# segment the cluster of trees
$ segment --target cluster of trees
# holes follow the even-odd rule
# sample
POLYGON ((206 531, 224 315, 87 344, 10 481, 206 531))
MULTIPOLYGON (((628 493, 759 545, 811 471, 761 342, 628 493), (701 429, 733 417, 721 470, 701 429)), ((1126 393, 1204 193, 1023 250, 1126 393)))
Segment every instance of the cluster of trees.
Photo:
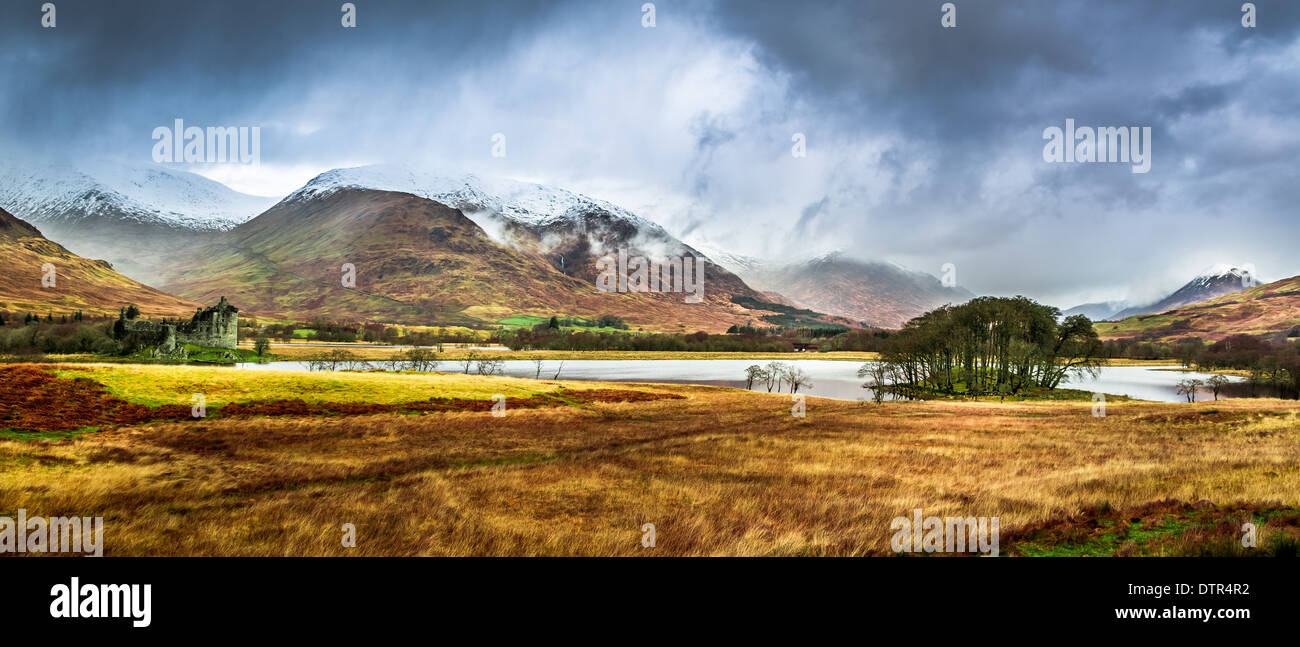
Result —
POLYGON ((1163 342, 1135 339, 1108 340, 1104 342, 1100 353, 1103 358, 1112 359, 1160 360, 1179 360, 1193 355, 1201 350, 1205 344, 1200 338, 1188 337, 1170 342, 1163 342))
POLYGON ((879 329, 856 329, 841 333, 824 341, 820 345, 820 351, 846 351, 883 352, 887 347, 893 332, 889 330, 879 329))
POLYGON ((347 323, 316 321, 309 323, 296 322, 258 325, 255 319, 247 322, 241 320, 241 327, 248 331, 240 333, 242 338, 263 336, 284 342, 294 339, 296 330, 307 329, 314 331, 309 337, 312 341, 385 343, 396 345, 431 346, 440 347, 449 343, 477 343, 482 341, 482 336, 468 331, 451 331, 440 328, 432 331, 416 331, 400 326, 392 326, 379 323, 347 323))
POLYGON ((1013 395, 1031 388, 1056 389, 1068 375, 1095 371, 1099 365, 1100 342, 1090 320, 1080 314, 1059 321, 1060 310, 1023 298, 980 297, 962 305, 942 307, 909 321, 899 333, 890 336, 882 354, 881 375, 872 383, 882 388, 887 381, 894 388, 946 393, 991 394, 1013 395))
POLYGON ((595 320, 578 317, 557 317, 553 316, 545 323, 539 324, 533 328, 539 328, 558 329, 564 327, 609 328, 624 330, 628 329, 628 324, 620 317, 608 314, 598 316, 595 320))
POLYGON ((1222 374, 1215 374, 1205 380, 1191 378, 1182 380, 1176 384, 1177 392, 1187 398, 1187 402, 1195 402, 1201 389, 1207 388, 1211 391, 1216 402, 1221 392, 1231 381, 1222 374))
POLYGON ((66 354, 78 353, 101 354, 123 354, 126 348, 112 336, 112 323, 108 321, 93 322, 72 320, 64 323, 43 322, 39 325, 12 326, 0 333, 0 352, 17 355, 66 354))
MULTIPOLYGON (((394 359, 366 360, 346 349, 335 349, 312 356, 305 361, 310 371, 386 370, 428 372, 436 371, 444 360, 440 359, 437 352, 431 349, 415 348, 404 352, 394 359)), ((499 375, 503 373, 504 361, 496 357, 471 352, 454 363, 466 374, 475 373, 482 375, 499 375)))
POLYGON ((1252 395, 1271 395, 1284 398, 1300 398, 1300 341, 1286 342, 1271 342, 1247 335, 1233 335, 1189 353, 1180 359, 1184 366, 1203 371, 1232 370, 1248 371, 1247 387, 1252 395))
POLYGON ((784 362, 774 361, 764 365, 752 365, 746 368, 746 388, 752 390, 755 385, 764 385, 768 392, 781 392, 783 385, 788 386, 790 394, 796 393, 801 388, 814 386, 811 379, 802 369, 784 362))

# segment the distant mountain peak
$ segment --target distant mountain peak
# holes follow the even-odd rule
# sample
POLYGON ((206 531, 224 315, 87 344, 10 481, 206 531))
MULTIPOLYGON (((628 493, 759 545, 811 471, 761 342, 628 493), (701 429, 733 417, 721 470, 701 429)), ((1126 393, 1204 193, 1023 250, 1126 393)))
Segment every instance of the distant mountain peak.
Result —
POLYGON ((1235 276, 1240 278, 1247 271, 1240 266, 1224 263, 1216 263, 1197 274, 1196 278, 1214 278, 1226 276, 1235 276))
POLYGON ((1256 280, 1249 268, 1225 263, 1216 263, 1202 271, 1181 287, 1161 300, 1147 305, 1127 308, 1113 315, 1114 320, 1137 315, 1163 312, 1198 303, 1245 289, 1251 281, 1256 280))
POLYGON ((67 163, 23 163, 0 159, 0 207, 29 222, 55 222, 72 223, 83 220, 109 219, 204 231, 227 230, 256 216, 274 203, 276 199, 240 193, 220 183, 190 172, 155 164, 132 165, 113 160, 97 159, 74 165, 67 163))

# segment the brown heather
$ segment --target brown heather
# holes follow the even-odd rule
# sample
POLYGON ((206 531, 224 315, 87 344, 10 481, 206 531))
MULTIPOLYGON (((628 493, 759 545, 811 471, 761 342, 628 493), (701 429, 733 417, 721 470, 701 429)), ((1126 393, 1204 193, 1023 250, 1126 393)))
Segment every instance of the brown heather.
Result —
POLYGON ((1300 500, 1300 402, 1268 400, 1183 404, 1115 403, 1104 420, 1091 416, 1091 402, 1015 403, 920 402, 871 404, 808 398, 806 419, 791 417, 789 396, 705 387, 619 385, 627 388, 683 394, 684 400, 598 402, 509 412, 501 419, 484 412, 211 419, 197 422, 159 422, 92 433, 70 441, 0 440, 0 513, 104 516, 106 555, 887 555, 891 519, 921 507, 926 515, 999 516, 1006 537, 1099 510, 1137 508, 1168 499, 1218 505, 1261 504, 1294 508, 1300 500), (657 548, 642 548, 640 527, 649 521, 657 527, 657 548), (356 524, 357 548, 341 547, 343 523, 356 524))

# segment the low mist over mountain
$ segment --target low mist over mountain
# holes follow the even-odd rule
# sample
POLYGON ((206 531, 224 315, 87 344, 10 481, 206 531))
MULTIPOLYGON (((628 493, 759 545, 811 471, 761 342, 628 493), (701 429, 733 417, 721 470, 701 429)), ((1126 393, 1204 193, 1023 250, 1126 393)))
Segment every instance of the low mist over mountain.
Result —
POLYGON ((8 161, 0 162, 0 208, 40 227, 45 234, 81 256, 107 260, 119 271, 140 281, 154 282, 160 277, 156 270, 165 252, 194 244, 210 234, 231 229, 274 204, 277 200, 243 194, 202 176, 157 165, 134 166, 101 160, 78 165, 8 161))
POLYGON ((0 208, 0 277, 0 309, 15 314, 70 315, 79 310, 86 314, 116 314, 124 304, 135 303, 146 316, 189 316, 199 304, 174 297, 123 276, 103 261, 86 259, 45 238, 38 229, 0 208))
POLYGON ((1082 315, 1086 316, 1093 321, 1100 321, 1112 319, 1119 312, 1127 307, 1127 303, 1123 301, 1115 301, 1111 302, 1100 302, 1083 304, 1067 309, 1062 312, 1062 318, 1074 315, 1082 315))
POLYGON ((843 316, 873 327, 899 328, 910 319, 942 305, 962 303, 973 297, 972 293, 960 287, 945 288, 936 277, 922 272, 915 272, 891 263, 859 261, 839 252, 795 263, 775 263, 741 255, 724 253, 710 245, 700 246, 759 291, 778 293, 797 305, 818 311, 843 316))

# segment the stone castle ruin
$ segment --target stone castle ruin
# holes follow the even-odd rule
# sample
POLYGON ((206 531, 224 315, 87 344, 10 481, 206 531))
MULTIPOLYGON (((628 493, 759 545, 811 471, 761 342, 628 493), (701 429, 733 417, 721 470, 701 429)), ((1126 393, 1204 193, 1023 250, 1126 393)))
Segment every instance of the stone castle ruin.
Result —
POLYGON ((185 344, 211 348, 236 349, 237 342, 238 309, 230 305, 223 295, 217 305, 197 310, 190 320, 167 320, 157 321, 126 318, 125 310, 114 327, 114 335, 118 340, 132 338, 139 346, 152 346, 154 355, 183 355, 185 344))

